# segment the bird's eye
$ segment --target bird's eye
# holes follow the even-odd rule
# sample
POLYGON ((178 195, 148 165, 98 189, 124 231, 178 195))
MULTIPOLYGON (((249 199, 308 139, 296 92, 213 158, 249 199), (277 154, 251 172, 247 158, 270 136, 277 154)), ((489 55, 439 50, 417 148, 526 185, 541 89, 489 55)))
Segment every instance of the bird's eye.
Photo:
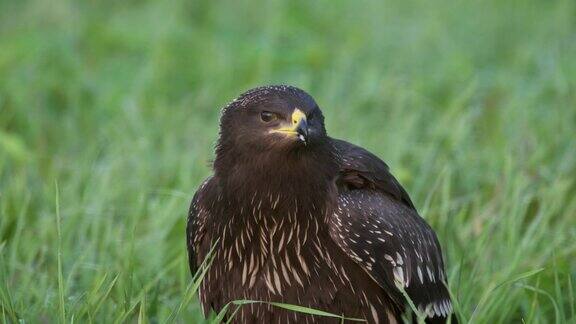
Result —
POLYGON ((275 120, 278 118, 277 114, 267 111, 262 111, 260 115, 260 117, 262 121, 267 123, 275 120))

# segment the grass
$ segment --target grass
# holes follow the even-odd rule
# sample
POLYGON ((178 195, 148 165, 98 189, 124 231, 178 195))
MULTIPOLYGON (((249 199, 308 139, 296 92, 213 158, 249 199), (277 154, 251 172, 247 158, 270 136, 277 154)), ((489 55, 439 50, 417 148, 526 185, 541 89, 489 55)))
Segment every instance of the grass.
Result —
POLYGON ((308 90, 324 108, 329 134, 362 145, 386 160, 412 197, 424 217, 436 229, 447 257, 450 286, 464 323, 567 323, 576 321, 576 34, 576 1, 544 1, 331 1, 144 1, 0 0, 0 322, 204 322, 187 265, 184 235, 186 211, 193 192, 210 170, 220 108, 244 90, 261 84, 288 83, 308 90))

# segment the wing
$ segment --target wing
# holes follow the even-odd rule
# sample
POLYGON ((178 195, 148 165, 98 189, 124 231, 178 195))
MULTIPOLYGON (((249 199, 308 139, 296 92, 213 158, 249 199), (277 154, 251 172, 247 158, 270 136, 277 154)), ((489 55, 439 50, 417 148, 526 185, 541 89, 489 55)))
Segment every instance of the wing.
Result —
POLYGON ((194 276, 201 262, 199 255, 201 256, 206 253, 203 242, 206 234, 205 224, 210 215, 206 207, 210 198, 210 193, 214 187, 213 178, 211 177, 204 181, 193 197, 189 210, 186 230, 187 244, 189 263, 190 270, 193 276, 194 276))
POLYGON ((400 289, 404 289, 416 306, 430 318, 438 319, 447 317, 453 310, 446 284, 446 279, 440 246, 434 232, 417 213, 407 193, 389 172, 386 164, 372 154, 361 148, 342 141, 335 141, 343 161, 337 182, 339 191, 338 206, 330 221, 330 233, 333 239, 345 253, 358 264, 399 304, 404 304, 400 289))
POLYGON ((341 158, 342 162, 340 175, 337 182, 339 189, 343 191, 358 189, 371 189, 379 191, 388 195, 403 204, 415 210, 415 208, 408 194, 389 171, 388 165, 376 156, 365 149, 341 140, 333 139, 332 141, 341 158))

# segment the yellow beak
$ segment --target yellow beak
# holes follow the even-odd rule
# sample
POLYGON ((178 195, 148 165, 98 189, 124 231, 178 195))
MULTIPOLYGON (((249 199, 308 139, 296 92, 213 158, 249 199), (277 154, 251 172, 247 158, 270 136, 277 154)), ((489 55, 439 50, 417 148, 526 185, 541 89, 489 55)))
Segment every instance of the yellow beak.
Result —
POLYGON ((307 131, 307 122, 306 115, 302 111, 297 108, 295 108, 291 116, 291 121, 289 125, 285 125, 279 128, 271 131, 277 133, 281 133, 291 135, 300 139, 305 142, 306 137, 308 132, 307 131))

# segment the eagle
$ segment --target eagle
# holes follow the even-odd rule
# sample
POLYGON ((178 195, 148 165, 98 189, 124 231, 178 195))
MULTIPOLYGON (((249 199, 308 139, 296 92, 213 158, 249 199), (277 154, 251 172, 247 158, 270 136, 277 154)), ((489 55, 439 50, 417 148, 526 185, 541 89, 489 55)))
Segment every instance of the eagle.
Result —
POLYGON ((327 136, 322 112, 315 100, 307 92, 292 86, 279 85, 258 87, 245 92, 222 109, 219 134, 213 164, 213 174, 204 181, 193 197, 189 211, 186 232, 189 263, 192 275, 209 259, 198 293, 205 317, 212 310, 219 312, 230 302, 238 300, 261 301, 244 305, 226 315, 233 323, 341 323, 342 319, 327 317, 276 307, 274 303, 297 305, 371 323, 396 323, 402 321, 408 308, 407 296, 427 322, 455 322, 440 245, 434 231, 419 215, 407 192, 390 172, 387 164, 364 148, 327 136))

